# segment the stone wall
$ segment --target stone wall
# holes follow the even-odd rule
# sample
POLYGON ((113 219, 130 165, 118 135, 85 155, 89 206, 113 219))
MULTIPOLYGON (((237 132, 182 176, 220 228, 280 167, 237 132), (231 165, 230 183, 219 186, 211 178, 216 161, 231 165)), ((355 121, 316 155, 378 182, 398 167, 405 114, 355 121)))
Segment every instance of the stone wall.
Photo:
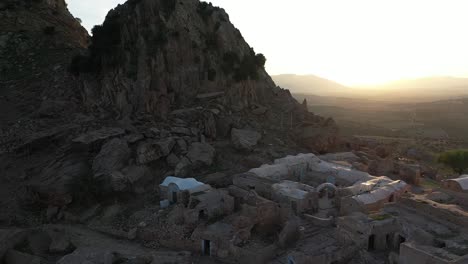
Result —
POLYGON ((402 264, 463 264, 468 263, 468 256, 461 257, 457 260, 445 260, 436 256, 432 255, 428 252, 418 249, 410 243, 403 243, 400 247, 400 254, 399 263, 402 264))

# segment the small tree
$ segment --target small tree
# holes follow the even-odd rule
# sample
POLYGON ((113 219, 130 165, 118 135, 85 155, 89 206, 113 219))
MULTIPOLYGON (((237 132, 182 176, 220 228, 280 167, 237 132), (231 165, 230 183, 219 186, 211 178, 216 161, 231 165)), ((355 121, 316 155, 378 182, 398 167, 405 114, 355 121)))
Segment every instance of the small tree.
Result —
POLYGON ((456 172, 460 174, 464 174, 463 173, 467 168, 468 170, 468 150, 452 150, 441 154, 438 159, 438 163, 439 162, 446 165, 450 167, 456 172))

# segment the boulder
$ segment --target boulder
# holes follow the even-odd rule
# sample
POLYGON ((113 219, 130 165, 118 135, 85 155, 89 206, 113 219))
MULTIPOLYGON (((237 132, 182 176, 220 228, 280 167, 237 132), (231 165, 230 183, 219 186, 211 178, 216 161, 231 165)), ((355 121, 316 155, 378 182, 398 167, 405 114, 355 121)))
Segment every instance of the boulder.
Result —
POLYGON ((103 129, 92 131, 90 132, 82 135, 74 139, 73 142, 80 143, 88 145, 94 143, 98 141, 105 140, 112 137, 116 137, 125 134, 124 130, 120 128, 101 128, 103 129))
POLYGON ((223 116, 221 117, 216 119, 216 124, 217 136, 221 138, 226 138, 230 135, 232 127, 233 127, 234 123, 232 117, 228 116, 223 116))
POLYGON ((77 151, 73 151, 60 159, 55 161, 41 171, 41 173, 36 182, 32 184, 33 189, 41 195, 41 197, 47 197, 47 204, 54 207, 60 207, 69 204, 72 200, 72 196, 70 188, 70 184, 89 175, 92 175, 92 171, 88 159, 88 153, 81 153, 77 151))
POLYGON ((180 150, 180 151, 185 152, 188 150, 188 146, 186 141, 183 139, 178 139, 177 141, 177 145, 180 150))
POLYGON ((175 168, 180 161, 179 157, 176 157, 178 156, 174 154, 170 154, 167 158, 166 161, 168 164, 170 166, 174 168, 175 168))
POLYGON ((144 139, 144 135, 139 133, 137 134, 132 134, 125 137, 125 139, 126 139, 128 143, 133 144, 138 142, 144 139))
POLYGON ((421 180, 421 170, 419 165, 407 164, 399 164, 399 175, 401 179, 409 184, 419 185, 421 180))
POLYGON ((175 134, 191 136, 192 134, 192 133, 191 129, 184 127, 172 127, 171 130, 171 132, 175 134))
POLYGON ((51 221, 55 219, 55 218, 59 212, 59 208, 55 206, 50 206, 47 208, 46 215, 47 221, 51 221))
POLYGON ((251 151, 258 143, 258 142, 262 137, 260 133, 253 131, 248 130, 232 129, 231 132, 231 141, 235 148, 243 150, 247 150, 251 151))
POLYGON ((95 176, 105 175, 109 175, 113 172, 124 168, 131 156, 131 152, 126 141, 121 139, 116 138, 110 141, 103 146, 100 152, 94 160, 93 165, 93 171, 95 176))
POLYGON ((113 190, 119 192, 127 190, 132 186, 136 184, 145 185, 151 178, 151 172, 149 168, 145 166, 137 166, 136 165, 127 167, 120 171, 115 171, 111 173, 111 185, 113 190))
POLYGON ((65 234, 61 233, 55 233, 52 237, 52 242, 49 247, 49 252, 55 254, 59 254, 68 253, 73 250, 74 247, 70 240, 65 234))
POLYGON ((203 134, 210 138, 216 138, 217 134, 216 120, 214 114, 208 111, 203 113, 203 122, 202 127, 203 125, 203 134))
POLYGON ((175 176, 178 177, 184 177, 188 176, 191 172, 193 165, 189 159, 185 157, 183 157, 176 166, 175 169, 175 176))
POLYGON ((151 140, 140 143, 137 149, 137 160, 139 164, 146 164, 157 160, 170 154, 176 142, 173 138, 168 138, 158 141, 151 140))
POLYGON ((49 247, 52 241, 51 237, 45 232, 43 232, 39 231, 32 234, 27 237, 28 249, 29 247, 30 252, 34 254, 34 255, 41 256, 46 255, 49 249, 49 247))
POLYGON ((264 106, 259 105, 254 109, 253 108, 252 113, 256 115, 261 115, 265 114, 268 110, 268 108, 264 106))
POLYGON ((146 166, 141 165, 141 166, 136 165, 132 165, 123 169, 122 172, 129 183, 134 184, 138 182, 145 182, 151 179, 152 175, 150 169, 146 166))
POLYGON ((449 195, 445 193, 439 192, 433 192, 426 195, 426 197, 427 199, 440 203, 446 204, 450 202, 453 198, 449 195))
POLYGON ((209 144, 205 143, 193 143, 190 147, 188 152, 187 157, 191 162, 193 164, 197 166, 211 166, 215 157, 216 153, 215 149, 209 144))
POLYGON ((8 250, 4 258, 4 263, 7 264, 41 264, 41 258, 28 254, 14 250, 8 250))
POLYGON ((117 192, 121 192, 125 190, 129 184, 129 183, 125 176, 122 172, 119 171, 115 171, 110 174, 111 180, 111 184, 112 190, 117 192))

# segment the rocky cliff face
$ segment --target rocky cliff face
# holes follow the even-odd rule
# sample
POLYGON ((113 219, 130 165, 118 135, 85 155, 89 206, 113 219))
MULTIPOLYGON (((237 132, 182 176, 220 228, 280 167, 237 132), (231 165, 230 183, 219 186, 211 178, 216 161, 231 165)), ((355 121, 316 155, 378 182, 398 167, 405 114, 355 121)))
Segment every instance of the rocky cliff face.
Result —
POLYGON ((288 91, 276 86, 264 69, 265 57, 255 53, 232 24, 224 10, 196 0, 131 0, 109 12, 104 24, 95 28, 90 43, 87 33, 67 10, 64 0, 8 1, 0 4, 0 72, 0 172, 0 206, 7 209, 0 216, 0 224, 15 220, 24 225, 34 225, 28 215, 28 208, 39 204, 59 213, 52 217, 63 218, 69 206, 77 206, 114 198, 114 194, 131 193, 145 201, 165 176, 202 176, 215 187, 229 185, 231 176, 283 156, 300 152, 328 152, 335 146, 337 129, 334 122, 308 112, 307 107, 296 102, 288 91))
POLYGON ((103 25, 95 28, 93 43, 90 48, 90 65, 86 66, 100 76, 98 86, 85 84, 86 102, 90 104, 101 103, 114 106, 118 111, 127 115, 136 112, 147 112, 166 119, 170 110, 193 104, 199 94, 221 93, 223 104, 237 111, 248 109, 256 104, 268 104, 275 95, 275 85, 264 69, 265 58, 261 54, 257 54, 244 40, 241 34, 229 21, 229 17, 224 10, 196 0, 179 1, 173 0, 142 0, 129 2, 116 8, 109 13, 103 25))
POLYGON ((0 21, 1 25, 0 34, 0 81, 8 81, 29 79, 49 72, 60 62, 64 62, 64 58, 69 57, 69 52, 79 48, 83 48, 87 47, 88 39, 88 35, 77 20, 67 11, 65 0, 31 0, 27 1, 15 0, 5 0, 0 3, 0 21))
MULTIPOLYGON (((72 55, 88 46, 88 35, 86 31, 80 24, 68 11, 64 0, 5 0, 0 2, 0 133, 4 129, 11 129, 14 124, 18 125, 20 119, 31 117, 37 112, 43 102, 53 99, 73 101, 77 91, 67 73, 68 64, 72 55)), ((23 138, 24 126, 20 131, 14 131, 9 134, 19 134, 23 138)), ((1 144, 6 140, 3 133, 0 142, 1 144)))

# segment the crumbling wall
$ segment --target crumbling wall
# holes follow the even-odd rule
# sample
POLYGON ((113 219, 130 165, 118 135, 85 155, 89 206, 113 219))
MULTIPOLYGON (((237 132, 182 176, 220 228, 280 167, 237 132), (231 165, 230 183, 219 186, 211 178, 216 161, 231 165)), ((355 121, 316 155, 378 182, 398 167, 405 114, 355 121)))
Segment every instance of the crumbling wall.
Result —
POLYGON ((254 191, 263 197, 267 198, 271 198, 272 189, 272 185, 278 181, 276 181, 268 178, 260 177, 255 174, 251 173, 245 173, 243 174, 235 175, 233 178, 233 184, 238 187, 246 190, 250 190, 254 191))
POLYGON ((417 248, 410 243, 403 243, 400 247, 400 254, 399 263, 402 264, 463 264, 468 263, 468 256, 460 257, 460 259, 450 261, 433 255, 426 251, 417 248))

